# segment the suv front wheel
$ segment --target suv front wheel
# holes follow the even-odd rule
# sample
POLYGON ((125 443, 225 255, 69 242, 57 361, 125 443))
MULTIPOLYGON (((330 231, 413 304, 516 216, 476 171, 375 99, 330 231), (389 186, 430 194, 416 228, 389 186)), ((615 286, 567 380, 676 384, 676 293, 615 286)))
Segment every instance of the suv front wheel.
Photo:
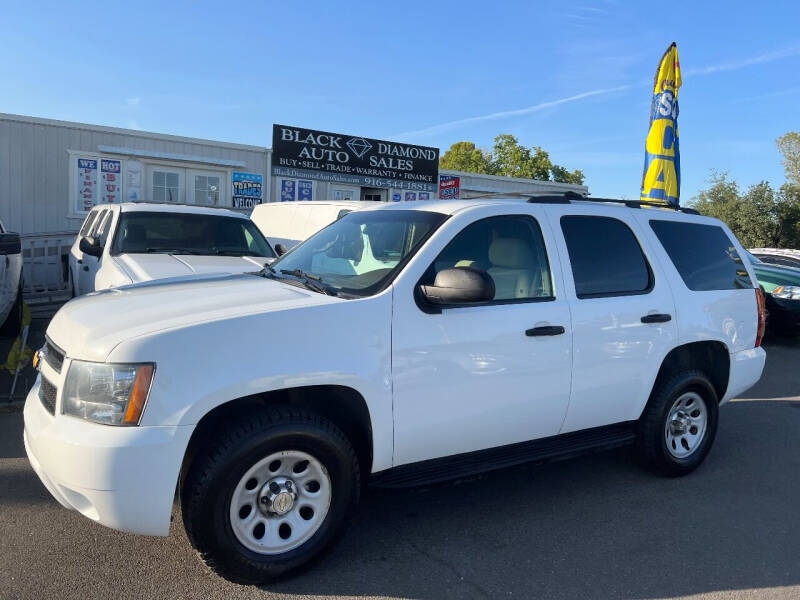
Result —
POLYGON ((640 457, 648 466, 663 474, 674 477, 688 474, 699 466, 708 454, 715 438, 718 421, 718 399, 714 387, 705 374, 697 370, 688 370, 675 373, 658 383, 639 421, 636 447, 640 457))
POLYGON ((359 466, 353 447, 339 428, 319 415, 290 407, 280 407, 246 414, 214 433, 212 442, 204 446, 187 473, 181 496, 184 524, 190 541, 207 565, 223 577, 236 582, 254 584, 263 583, 309 566, 336 542, 359 498, 360 487, 359 466))

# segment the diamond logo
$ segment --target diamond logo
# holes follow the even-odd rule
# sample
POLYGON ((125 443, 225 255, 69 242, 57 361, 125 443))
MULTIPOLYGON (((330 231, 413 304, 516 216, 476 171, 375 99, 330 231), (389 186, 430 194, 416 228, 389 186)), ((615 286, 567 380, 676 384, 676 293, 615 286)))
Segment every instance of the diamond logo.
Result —
POLYGON ((355 155, 360 159, 370 150, 372 149, 372 145, 366 140, 362 138, 352 138, 345 143, 355 155))

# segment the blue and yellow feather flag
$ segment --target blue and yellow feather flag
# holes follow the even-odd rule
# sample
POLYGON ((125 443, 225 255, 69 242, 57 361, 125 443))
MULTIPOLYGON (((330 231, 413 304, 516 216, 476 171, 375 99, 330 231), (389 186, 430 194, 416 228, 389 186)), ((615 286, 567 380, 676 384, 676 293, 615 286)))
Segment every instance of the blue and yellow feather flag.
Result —
POLYGON ((678 91, 682 83, 680 65, 677 47, 674 41, 663 55, 656 72, 650 118, 650 126, 647 138, 641 193, 641 201, 679 206, 680 184, 680 160, 678 126, 678 91))

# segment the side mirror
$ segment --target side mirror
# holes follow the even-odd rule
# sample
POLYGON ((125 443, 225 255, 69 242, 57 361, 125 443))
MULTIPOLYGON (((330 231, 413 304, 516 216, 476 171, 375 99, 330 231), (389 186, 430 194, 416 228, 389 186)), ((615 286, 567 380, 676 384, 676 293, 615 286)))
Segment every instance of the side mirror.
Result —
POLYGON ((96 238, 92 237, 82 237, 79 243, 79 249, 84 253, 88 255, 97 257, 99 258, 102 254, 102 248, 96 238))
POLYGON ((0 233, 0 255, 12 255, 21 253, 21 241, 18 233, 0 233))
POLYGON ((473 304, 491 301, 495 294, 495 283, 489 274, 482 270, 470 267, 446 268, 437 274, 433 285, 428 286, 424 285, 420 286, 421 293, 429 302, 439 305, 473 304))
POLYGON ((275 243, 274 249, 278 257, 280 257, 284 255, 288 250, 288 249, 284 244, 280 243, 276 244, 275 243))

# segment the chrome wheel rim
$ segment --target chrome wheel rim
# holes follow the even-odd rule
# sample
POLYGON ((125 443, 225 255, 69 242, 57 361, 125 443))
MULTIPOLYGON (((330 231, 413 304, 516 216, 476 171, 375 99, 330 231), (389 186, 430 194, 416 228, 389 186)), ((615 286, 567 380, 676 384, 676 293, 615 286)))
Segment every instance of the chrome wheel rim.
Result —
POLYGON ((708 421, 708 411, 704 400, 701 395, 695 392, 686 392, 677 398, 669 411, 665 426, 665 434, 667 450, 675 458, 684 459, 692 455, 701 446, 706 433, 708 421))
POLYGON ((272 453, 253 465, 242 477, 234 489, 231 501, 229 518, 235 536, 246 548, 261 554, 277 554, 286 552, 298 547, 312 537, 324 521, 330 507, 331 495, 331 483, 329 475, 323 464, 309 453, 293 450, 272 453))

